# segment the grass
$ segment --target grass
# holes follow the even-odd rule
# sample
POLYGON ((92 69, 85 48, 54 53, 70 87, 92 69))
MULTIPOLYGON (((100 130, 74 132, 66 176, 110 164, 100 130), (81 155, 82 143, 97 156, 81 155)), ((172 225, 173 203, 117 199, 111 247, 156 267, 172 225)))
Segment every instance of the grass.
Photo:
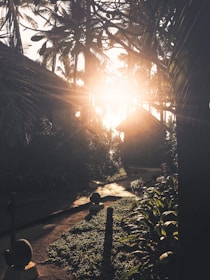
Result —
POLYGON ((122 217, 126 217, 135 201, 135 198, 122 198, 113 204, 113 234, 111 260, 111 265, 106 265, 103 258, 106 221, 106 209, 101 210, 97 215, 92 217, 91 221, 84 220, 73 227, 67 232, 62 234, 58 240, 51 245, 48 251, 49 255, 49 261, 68 268, 76 279, 119 279, 122 273, 131 269, 135 263, 138 264, 138 259, 133 255, 126 251, 124 244, 120 241, 128 237, 128 233, 122 230, 121 223, 122 217))

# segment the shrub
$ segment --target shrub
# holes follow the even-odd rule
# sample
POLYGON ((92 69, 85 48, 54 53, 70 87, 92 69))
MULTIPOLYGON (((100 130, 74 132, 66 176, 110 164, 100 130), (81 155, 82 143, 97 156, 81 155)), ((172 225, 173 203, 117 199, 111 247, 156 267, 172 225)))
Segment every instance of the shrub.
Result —
POLYGON ((131 279, 127 277, 136 275, 137 279, 147 280, 156 279, 171 279, 171 274, 175 275, 175 267, 178 236, 177 207, 178 203, 177 186, 177 177, 170 176, 163 182, 158 183, 152 187, 145 188, 143 193, 136 202, 130 214, 122 220, 122 226, 129 234, 128 238, 124 240, 125 244, 129 247, 135 249, 131 252, 139 257, 139 266, 133 271, 134 267, 128 272, 123 275, 121 279, 131 279))

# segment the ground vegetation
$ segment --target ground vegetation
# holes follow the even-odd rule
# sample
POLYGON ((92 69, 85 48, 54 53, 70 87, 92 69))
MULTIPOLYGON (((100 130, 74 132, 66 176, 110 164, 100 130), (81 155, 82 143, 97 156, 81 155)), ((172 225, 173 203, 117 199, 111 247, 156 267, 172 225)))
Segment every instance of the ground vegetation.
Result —
POLYGON ((119 200, 112 205, 113 213, 113 219, 111 240, 112 248, 109 257, 109 261, 104 262, 105 241, 105 237, 107 217, 107 209, 102 210, 91 218, 85 219, 60 236, 55 242, 51 244, 48 250, 48 262, 68 269, 75 279, 143 279, 147 280, 152 279, 175 279, 177 246, 178 237, 177 218, 178 211, 177 180, 176 176, 166 177, 159 177, 156 185, 140 189, 137 198, 123 198, 119 200))

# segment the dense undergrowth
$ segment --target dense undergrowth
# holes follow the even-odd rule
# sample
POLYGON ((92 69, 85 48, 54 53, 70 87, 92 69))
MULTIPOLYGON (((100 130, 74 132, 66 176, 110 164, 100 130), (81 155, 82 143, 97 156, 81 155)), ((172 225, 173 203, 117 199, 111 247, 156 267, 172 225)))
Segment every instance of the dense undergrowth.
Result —
POLYGON ((92 219, 85 219, 60 236, 57 241, 50 245, 48 252, 49 254, 49 261, 65 267, 72 273, 75 279, 108 279, 122 280, 129 279, 154 280, 172 279, 175 275, 176 255, 178 235, 177 224, 177 178, 173 176, 167 178, 161 177, 154 186, 141 188, 137 198, 123 198, 112 204, 113 212, 113 218, 112 239, 110 240, 112 247, 110 258, 108 263, 104 261, 104 246, 106 223, 106 209, 101 210, 97 215, 92 216, 92 219))

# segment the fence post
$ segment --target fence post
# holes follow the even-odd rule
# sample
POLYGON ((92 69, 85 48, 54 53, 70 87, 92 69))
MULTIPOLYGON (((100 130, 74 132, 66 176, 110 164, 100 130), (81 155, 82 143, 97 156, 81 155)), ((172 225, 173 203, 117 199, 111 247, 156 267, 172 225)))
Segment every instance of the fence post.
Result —
POLYGON ((15 216, 16 212, 15 214, 16 206, 16 193, 14 192, 11 193, 11 198, 9 202, 8 203, 8 211, 10 214, 11 215, 10 220, 10 245, 11 249, 16 240, 16 225, 15 221, 16 215, 15 216))
POLYGON ((113 269, 111 262, 112 240, 113 242, 113 209, 112 207, 108 207, 107 209, 106 226, 105 232, 104 249, 103 254, 102 269, 102 273, 103 279, 106 279, 108 275, 110 279, 112 279, 113 269))

